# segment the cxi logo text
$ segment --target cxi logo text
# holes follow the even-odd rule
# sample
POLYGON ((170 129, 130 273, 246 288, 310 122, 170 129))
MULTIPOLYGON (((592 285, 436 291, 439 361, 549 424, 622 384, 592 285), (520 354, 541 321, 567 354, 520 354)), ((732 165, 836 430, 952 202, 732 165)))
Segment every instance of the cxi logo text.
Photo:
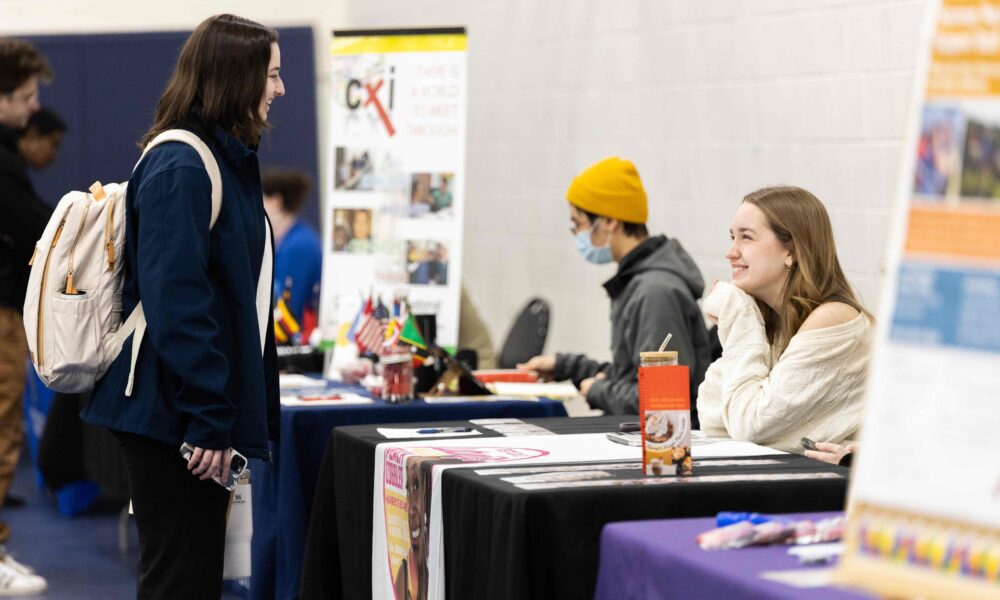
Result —
POLYGON ((390 67, 388 80, 380 79, 366 82, 353 78, 349 80, 346 87, 345 96, 346 105, 350 110, 355 111, 361 108, 366 109, 370 107, 374 109, 390 137, 394 136, 396 131, 391 118, 394 96, 394 67, 390 67), (379 93, 385 83, 388 83, 387 89, 388 101, 386 106, 379 97, 379 93))

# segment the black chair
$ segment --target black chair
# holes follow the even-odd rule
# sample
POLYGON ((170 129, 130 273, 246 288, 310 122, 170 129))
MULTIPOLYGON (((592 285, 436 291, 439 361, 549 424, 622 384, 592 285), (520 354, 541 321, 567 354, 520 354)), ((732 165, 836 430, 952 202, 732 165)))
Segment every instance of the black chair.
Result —
POLYGON ((466 364, 470 370, 474 371, 478 369, 478 354, 475 349, 465 348, 457 348, 455 354, 456 359, 466 364))
POLYGON ((548 302, 540 298, 534 298, 527 303, 513 323, 506 337, 500 352, 498 363, 499 368, 511 369, 535 356, 542 354, 545 344, 549 327, 550 317, 550 308, 548 302))

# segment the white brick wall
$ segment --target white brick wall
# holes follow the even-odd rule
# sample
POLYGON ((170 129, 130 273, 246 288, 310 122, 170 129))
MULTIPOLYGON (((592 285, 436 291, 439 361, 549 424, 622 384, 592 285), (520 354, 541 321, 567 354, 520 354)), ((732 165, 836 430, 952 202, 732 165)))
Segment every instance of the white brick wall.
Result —
POLYGON ((589 266, 577 255, 568 233, 564 192, 573 174, 590 163, 613 153, 635 161, 651 198, 651 229, 679 238, 695 257, 708 280, 729 276, 724 259, 729 218, 744 194, 766 184, 791 183, 809 188, 825 202, 833 219, 842 262, 871 309, 877 302, 878 272, 911 85, 925 0, 356 0, 333 2, 244 0, 214 3, 210 11, 195 0, 151 4, 112 0, 84 4, 73 0, 6 0, 0 3, 0 28, 7 32, 54 33, 72 31, 142 30, 192 26, 210 12, 233 11, 274 24, 316 24, 321 107, 326 101, 326 34, 334 27, 466 25, 469 32, 469 89, 468 192, 464 278, 498 345, 518 307, 535 294, 554 303, 554 320, 548 350, 573 349, 609 356, 608 302, 599 285, 614 269, 589 266))
POLYGON ((925 4, 923 0, 505 0, 469 0, 465 2, 370 0, 349 4, 344 13, 349 27, 465 25, 469 32, 469 87, 468 194, 464 278, 498 344, 521 303, 537 294, 555 304, 548 350, 578 349, 606 358, 609 354, 608 300, 599 286, 614 270, 587 265, 576 253, 567 226, 564 191, 575 172, 608 154, 628 157, 637 164, 651 200, 650 229, 679 238, 697 260, 707 280, 727 277, 728 222, 743 194, 773 182, 802 185, 820 196, 831 212, 842 263, 870 309, 877 304, 879 262, 884 253, 888 216, 925 4))

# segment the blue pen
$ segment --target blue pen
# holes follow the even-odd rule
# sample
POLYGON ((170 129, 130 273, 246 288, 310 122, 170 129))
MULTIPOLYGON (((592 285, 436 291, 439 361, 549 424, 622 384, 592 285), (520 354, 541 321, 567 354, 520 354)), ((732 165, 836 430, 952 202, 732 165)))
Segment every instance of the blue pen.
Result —
POLYGON ((738 522, 747 521, 754 525, 765 523, 774 519, 771 516, 748 512, 718 512, 716 519, 716 527, 722 527, 734 524, 738 522))
POLYGON ((454 433, 471 432, 475 430, 470 427, 447 427, 445 428, 432 428, 418 429, 416 433, 420 434, 454 433))

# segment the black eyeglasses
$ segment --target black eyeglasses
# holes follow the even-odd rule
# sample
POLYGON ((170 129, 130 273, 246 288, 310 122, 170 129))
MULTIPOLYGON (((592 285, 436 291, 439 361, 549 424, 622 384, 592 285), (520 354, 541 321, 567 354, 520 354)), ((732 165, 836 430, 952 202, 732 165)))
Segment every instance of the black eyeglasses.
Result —
MULTIPOLYGON (((581 232, 581 228, 587 225, 583 223, 578 224, 574 222, 570 225, 569 230, 572 236, 576 236, 581 232)), ((601 217, 596 217, 588 229, 592 235, 596 227, 598 222, 601 217)))

